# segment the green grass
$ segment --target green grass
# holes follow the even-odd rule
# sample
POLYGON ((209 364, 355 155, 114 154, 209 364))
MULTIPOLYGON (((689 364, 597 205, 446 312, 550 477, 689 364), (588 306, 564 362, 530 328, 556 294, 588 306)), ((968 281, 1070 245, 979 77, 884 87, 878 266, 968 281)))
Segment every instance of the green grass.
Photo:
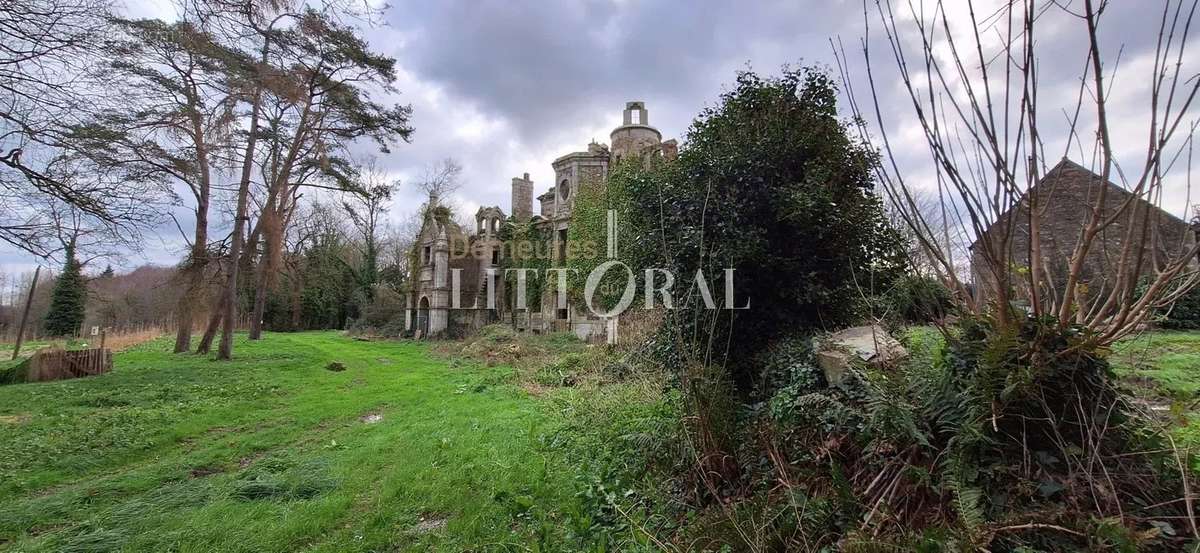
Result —
MULTIPOLYGON (((1200 401, 1196 400, 1200 388, 1200 331, 1153 331, 1129 338, 1115 344, 1109 360, 1116 372, 1134 393, 1155 404, 1173 419, 1173 434, 1180 442, 1193 448, 1200 448, 1200 401)), ((1195 465, 1200 472, 1200 458, 1195 465)))
MULTIPOLYGON (((22 343, 21 350, 18 355, 18 359, 30 356, 37 350, 51 344, 51 342, 45 341, 27 341, 22 343)), ((12 343, 0 343, 0 361, 7 361, 11 359, 13 349, 16 345, 12 343)))
POLYGON ((1147 381, 1162 393, 1181 398, 1193 398, 1200 390, 1200 332, 1176 331, 1158 331, 1145 333, 1122 341, 1115 345, 1110 360, 1118 374, 1130 378, 1147 381))
POLYGON ((361 342, 330 333, 271 334, 258 343, 239 338, 232 363, 169 353, 167 340, 158 340, 117 355, 113 373, 83 380, 0 386, 0 551, 404 551, 525 550, 542 541, 542 550, 565 550, 575 536, 570 521, 578 515, 570 474, 545 443, 560 424, 553 413, 508 382, 511 369, 436 359, 423 345, 409 342, 361 342), (324 369, 331 360, 347 364, 343 373, 324 369))

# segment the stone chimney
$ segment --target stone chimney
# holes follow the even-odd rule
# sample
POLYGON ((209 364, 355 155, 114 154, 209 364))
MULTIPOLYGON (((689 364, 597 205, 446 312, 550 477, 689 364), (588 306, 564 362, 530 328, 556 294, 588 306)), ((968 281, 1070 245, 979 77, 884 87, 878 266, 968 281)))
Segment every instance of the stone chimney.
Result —
POLYGON ((511 208, 513 216, 520 222, 525 222, 529 221, 533 213, 533 183, 530 179, 529 173, 524 173, 523 177, 513 177, 512 184, 511 208))

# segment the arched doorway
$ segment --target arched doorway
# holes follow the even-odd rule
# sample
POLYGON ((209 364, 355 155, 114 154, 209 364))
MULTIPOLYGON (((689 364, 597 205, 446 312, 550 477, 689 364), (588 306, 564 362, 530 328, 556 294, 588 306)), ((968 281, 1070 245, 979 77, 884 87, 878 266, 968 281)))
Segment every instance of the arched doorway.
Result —
POLYGON ((418 305, 416 329, 419 331, 422 337, 427 337, 429 333, 429 312, 430 304, 427 296, 423 296, 420 300, 418 305))

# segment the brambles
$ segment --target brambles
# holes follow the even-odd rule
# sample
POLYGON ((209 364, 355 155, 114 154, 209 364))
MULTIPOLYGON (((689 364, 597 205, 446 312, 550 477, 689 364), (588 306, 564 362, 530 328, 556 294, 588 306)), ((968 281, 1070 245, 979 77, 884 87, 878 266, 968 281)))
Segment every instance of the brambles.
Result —
POLYGON ((938 279, 917 275, 905 275, 895 280, 891 287, 884 292, 882 299, 886 309, 886 314, 905 323, 925 324, 940 320, 952 312, 953 306, 953 298, 948 289, 938 279))

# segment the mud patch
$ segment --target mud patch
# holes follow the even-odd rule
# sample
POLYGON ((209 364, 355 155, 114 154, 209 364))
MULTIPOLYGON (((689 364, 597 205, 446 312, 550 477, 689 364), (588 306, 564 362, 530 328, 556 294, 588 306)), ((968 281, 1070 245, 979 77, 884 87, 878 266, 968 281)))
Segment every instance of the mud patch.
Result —
POLYGON ((21 425, 26 423, 32 418, 28 415, 0 415, 0 425, 21 425))
POLYGON ((427 533, 443 529, 447 525, 448 519, 444 517, 429 515, 431 516, 422 516, 415 528, 416 531, 420 533, 427 533))
POLYGON ((239 468, 244 469, 248 467, 258 460, 262 458, 265 454, 265 452, 259 452, 250 456, 244 457, 238 461, 239 468))
POLYGON ((359 421, 365 424, 375 424, 383 420, 383 416, 378 413, 369 413, 359 417, 359 421))
POLYGON ((211 466, 201 466, 192 468, 189 475, 193 478, 201 478, 224 472, 221 467, 211 466))

